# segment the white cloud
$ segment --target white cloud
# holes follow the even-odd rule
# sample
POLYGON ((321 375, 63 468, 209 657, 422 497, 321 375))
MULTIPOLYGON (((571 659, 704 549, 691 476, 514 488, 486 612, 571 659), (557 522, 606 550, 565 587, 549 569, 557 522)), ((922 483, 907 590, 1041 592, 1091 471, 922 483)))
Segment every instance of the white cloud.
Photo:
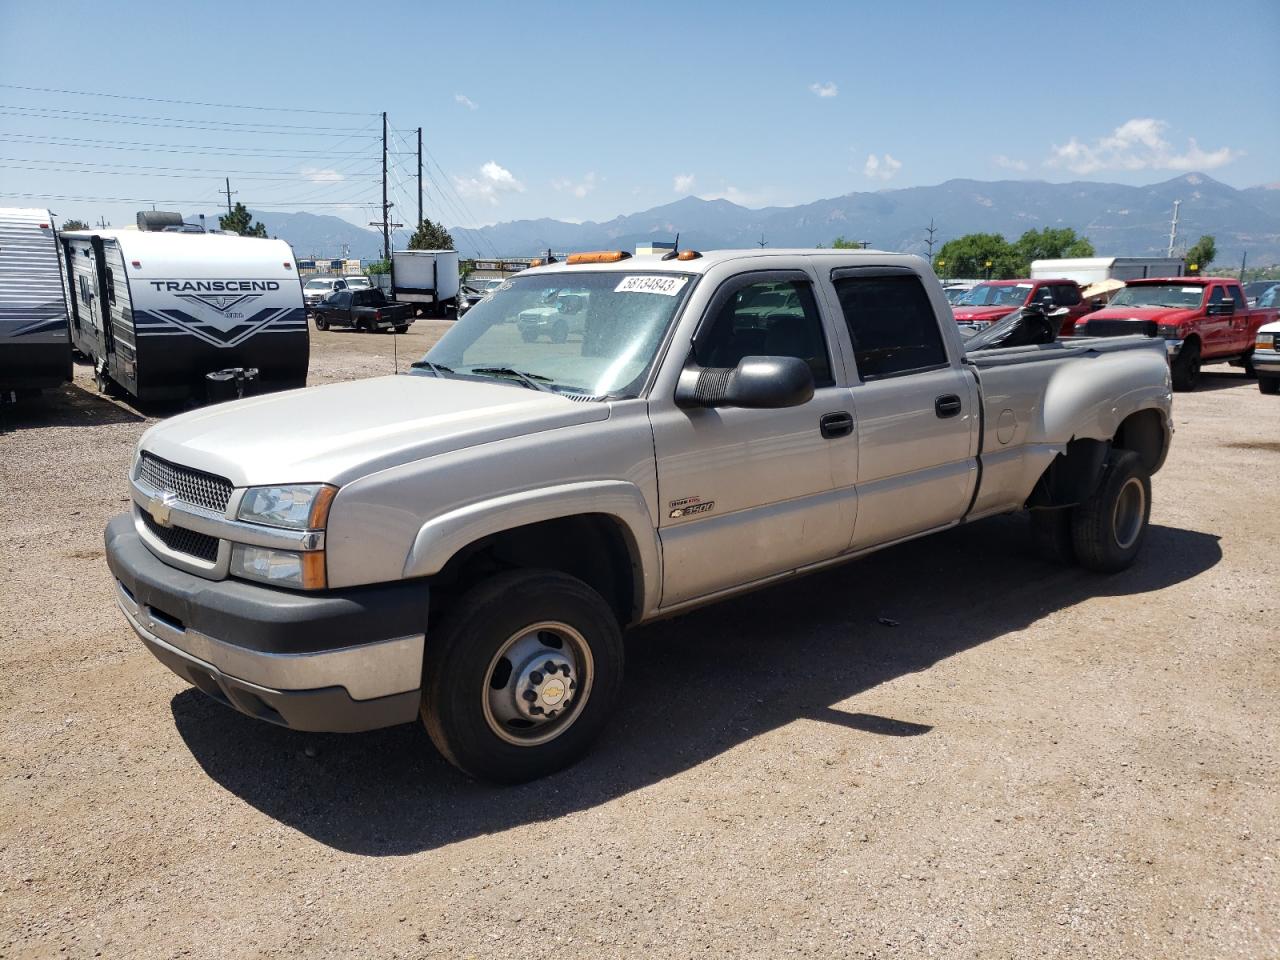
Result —
POLYGON ((992 162, 997 166, 1006 169, 1017 171, 1027 171, 1028 165, 1025 161, 1009 157, 1002 154, 997 154, 992 157, 992 162))
POLYGON ((345 179, 344 175, 333 169, 327 169, 307 167, 303 167, 299 172, 306 179, 313 183, 334 183, 342 181, 345 179))
POLYGON ((499 194, 506 192, 523 192, 526 188, 510 171, 493 161, 488 161, 480 169, 478 177, 454 177, 454 184, 459 193, 467 197, 476 197, 496 206, 499 202, 499 194))
POLYGON ((477 104, 464 94, 457 93, 454 98, 456 103, 457 103, 472 111, 478 109, 478 104, 477 104))
POLYGON ((579 181, 575 182, 567 178, 553 180, 552 185, 555 190, 563 192, 569 192, 579 199, 584 198, 595 189, 598 184, 598 178, 594 172, 589 172, 579 181))
POLYGON ((829 81, 825 83, 815 82, 808 87, 810 91, 820 98, 835 98, 838 94, 838 85, 834 82, 829 81))
POLYGON ((864 175, 871 179, 890 180, 900 171, 903 164, 886 152, 882 157, 877 157, 874 153, 868 155, 863 169, 864 175))
POLYGON ((698 195, 701 200, 725 200, 744 207, 756 207, 764 205, 768 202, 768 195, 763 192, 752 192, 744 191, 732 185, 725 185, 722 190, 698 195))
POLYGON ((680 194, 688 194, 692 189, 696 179, 694 174, 675 174, 673 181, 673 191, 680 194))
POLYGON ((1242 156, 1243 152, 1226 146, 1207 151, 1201 148, 1194 138, 1188 138, 1186 149, 1181 152, 1164 137, 1169 123, 1152 118, 1134 118, 1117 127, 1108 135, 1086 143, 1073 136, 1065 145, 1053 144, 1046 165, 1065 168, 1077 174, 1087 174, 1103 170, 1208 170, 1223 166, 1242 156))

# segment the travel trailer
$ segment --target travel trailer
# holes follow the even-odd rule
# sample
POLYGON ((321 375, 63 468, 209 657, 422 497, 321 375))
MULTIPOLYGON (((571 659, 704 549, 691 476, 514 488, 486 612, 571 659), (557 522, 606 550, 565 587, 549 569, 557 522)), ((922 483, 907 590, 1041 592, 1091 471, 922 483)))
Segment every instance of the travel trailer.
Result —
POLYGON ((45 209, 0 208, 0 392, 8 394, 58 386, 72 378, 72 360, 68 332, 66 292, 52 214, 45 209))
POLYGON ((284 241, 168 229, 151 213, 139 216, 139 229, 70 231, 61 235, 67 273, 70 281, 71 339, 74 348, 93 362, 99 385, 104 391, 118 385, 140 399, 205 399, 209 373, 235 368, 257 369, 254 393, 305 386, 310 342, 300 285, 291 248, 284 241))

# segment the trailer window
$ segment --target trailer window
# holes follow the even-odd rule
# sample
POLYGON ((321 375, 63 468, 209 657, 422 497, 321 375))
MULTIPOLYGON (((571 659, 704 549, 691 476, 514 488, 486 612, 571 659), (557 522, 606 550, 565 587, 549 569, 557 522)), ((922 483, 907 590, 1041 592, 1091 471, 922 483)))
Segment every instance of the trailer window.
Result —
POLYGON ((938 323, 927 294, 916 276, 891 276, 837 279, 835 285, 853 346, 858 373, 866 381, 944 366, 948 363, 938 323))
POLYGON ((114 304, 116 300, 114 280, 114 274, 110 267, 105 267, 106 281, 106 295, 109 304, 114 304))

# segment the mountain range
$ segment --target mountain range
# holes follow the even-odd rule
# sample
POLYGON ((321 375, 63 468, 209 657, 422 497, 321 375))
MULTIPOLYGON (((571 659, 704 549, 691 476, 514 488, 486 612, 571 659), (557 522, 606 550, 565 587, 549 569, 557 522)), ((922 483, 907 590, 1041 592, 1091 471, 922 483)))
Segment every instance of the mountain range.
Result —
MULTIPOLYGON (((641 242, 672 239, 678 231, 682 247, 705 249, 751 247, 763 239, 770 247, 807 247, 830 244, 836 237, 869 242, 873 248, 926 254, 926 228, 932 221, 937 228, 934 250, 944 241, 971 232, 996 232, 1011 240, 1032 228, 1071 227, 1091 240, 1100 256, 1162 256, 1166 250, 1174 201, 1180 199, 1178 245, 1182 250, 1204 233, 1216 236, 1219 264, 1236 265, 1246 250, 1250 265, 1280 264, 1280 182, 1239 190, 1200 173, 1190 173, 1145 187, 1093 182, 993 181, 951 180, 938 185, 853 193, 790 207, 747 208, 722 199, 707 200, 691 196, 661 206, 601 222, 573 223, 551 219, 508 221, 477 229, 449 228, 463 256, 535 256, 547 250, 632 249, 641 242)), ((338 255, 346 243, 352 256, 377 257, 381 235, 329 215, 257 213, 272 234, 290 241, 298 256, 338 255)))

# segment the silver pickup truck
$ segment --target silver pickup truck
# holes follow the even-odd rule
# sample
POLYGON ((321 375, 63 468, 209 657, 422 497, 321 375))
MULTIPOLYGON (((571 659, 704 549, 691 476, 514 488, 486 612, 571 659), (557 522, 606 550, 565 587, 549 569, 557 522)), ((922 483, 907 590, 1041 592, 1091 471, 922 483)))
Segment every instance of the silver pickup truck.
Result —
POLYGON ((107 556, 125 618, 159 660, 201 690, 244 713, 303 731, 358 731, 421 719, 439 750, 465 772, 496 781, 528 780, 573 762, 601 729, 622 692, 622 629, 985 516, 1030 509, 1033 540, 1049 555, 1107 573, 1129 566, 1142 546, 1150 509, 1150 477, 1163 464, 1172 434, 1170 379, 1162 342, 1140 337, 1054 340, 996 347, 986 333, 965 342, 936 279, 921 258, 869 251, 779 250, 631 257, 617 252, 582 255, 522 272, 473 308, 405 375, 356 381, 226 403, 177 416, 146 431, 129 475, 133 508, 106 528, 107 556), (565 340, 522 337, 518 317, 570 303, 576 315, 565 340))

